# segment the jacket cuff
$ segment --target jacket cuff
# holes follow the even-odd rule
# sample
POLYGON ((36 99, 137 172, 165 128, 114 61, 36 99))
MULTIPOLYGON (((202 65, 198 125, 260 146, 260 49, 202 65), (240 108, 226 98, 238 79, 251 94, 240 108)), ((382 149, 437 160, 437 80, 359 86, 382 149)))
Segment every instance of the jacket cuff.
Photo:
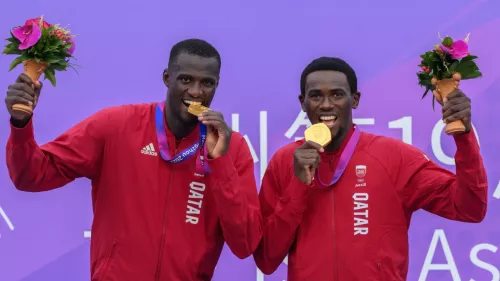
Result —
POLYGON ((454 139, 458 150, 468 151, 472 151, 474 152, 479 151, 479 145, 473 128, 471 128, 471 130, 467 133, 456 135, 453 136, 454 139))
POLYGON ((10 121, 10 126, 11 130, 9 140, 13 145, 19 145, 23 144, 32 140, 34 140, 34 132, 33 128, 32 117, 24 127, 20 128, 16 127, 12 125, 12 118, 10 121))

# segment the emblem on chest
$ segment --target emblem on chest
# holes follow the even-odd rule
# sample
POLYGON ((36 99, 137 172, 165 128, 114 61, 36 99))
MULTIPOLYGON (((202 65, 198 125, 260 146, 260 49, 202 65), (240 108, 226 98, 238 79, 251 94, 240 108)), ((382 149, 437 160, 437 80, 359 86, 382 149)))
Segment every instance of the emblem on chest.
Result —
POLYGON ((355 187, 364 187, 366 186, 365 179, 364 179, 366 175, 367 169, 366 165, 356 165, 355 170, 356 175, 357 179, 357 183, 356 183, 355 187))

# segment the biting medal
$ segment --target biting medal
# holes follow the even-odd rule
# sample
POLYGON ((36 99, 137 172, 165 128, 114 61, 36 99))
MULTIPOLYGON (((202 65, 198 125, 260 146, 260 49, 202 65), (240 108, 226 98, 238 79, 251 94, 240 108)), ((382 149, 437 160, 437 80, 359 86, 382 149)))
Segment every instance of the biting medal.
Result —
POLYGON ((190 104, 188 108, 188 112, 196 116, 197 116, 209 110, 209 108, 204 106, 200 104, 190 104))
POLYGON ((312 141, 316 143, 317 143, 323 147, 327 146, 331 141, 332 140, 331 136, 331 132, 329 128, 323 123, 316 123, 305 130, 305 134, 304 132, 306 142, 307 141, 312 141))

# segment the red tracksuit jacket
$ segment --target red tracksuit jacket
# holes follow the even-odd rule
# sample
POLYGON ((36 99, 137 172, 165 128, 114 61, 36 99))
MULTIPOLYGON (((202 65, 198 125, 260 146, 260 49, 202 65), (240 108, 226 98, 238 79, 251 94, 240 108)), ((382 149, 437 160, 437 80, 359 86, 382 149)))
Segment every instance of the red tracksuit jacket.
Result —
MULTIPOLYGON (((293 174, 293 151, 304 142, 297 141, 279 149, 272 158, 264 177, 260 192, 260 202, 265 225, 263 239, 253 256, 262 273, 272 274, 288 253, 288 281, 399 281, 406 280, 408 264, 408 230, 413 212, 422 209, 448 219, 469 222, 480 222, 484 218, 487 205, 487 177, 474 133, 454 137, 457 146, 456 161, 456 175, 432 162, 419 150, 398 140, 362 132, 356 149, 341 178, 334 186, 324 187, 318 184, 316 178, 313 187, 304 185, 293 174)), ((325 182, 330 182, 338 156, 334 153, 322 153, 318 176, 325 182)))
MULTIPOLYGON (((210 280, 225 241, 234 254, 240 258, 251 256, 262 236, 260 208, 254 175, 254 164, 246 142, 240 134, 233 132, 229 152, 224 156, 208 161, 211 173, 204 177, 194 176, 196 156, 178 164, 171 164, 164 161, 159 154, 155 125, 155 103, 114 107, 100 111, 72 128, 53 141, 41 146, 36 143, 31 122, 24 128, 11 127, 11 134, 7 144, 6 160, 10 176, 16 188, 23 191, 36 192, 45 191, 60 187, 80 177, 86 177, 92 180, 92 200, 94 216, 91 240, 91 281, 164 281, 210 280)), ((198 141, 198 128, 180 142, 176 150, 181 150, 198 141)), ((172 156, 177 143, 171 132, 166 132, 172 156)))

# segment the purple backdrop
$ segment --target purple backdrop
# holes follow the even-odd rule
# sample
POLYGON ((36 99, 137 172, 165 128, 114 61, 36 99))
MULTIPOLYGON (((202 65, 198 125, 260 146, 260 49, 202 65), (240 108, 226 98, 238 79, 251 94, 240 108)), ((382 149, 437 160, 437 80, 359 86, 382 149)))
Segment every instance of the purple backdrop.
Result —
MULTIPOLYGON (((478 62, 485 78, 462 82, 462 88, 473 100, 473 122, 478 134, 490 182, 488 215, 482 224, 468 224, 449 221, 421 211, 414 215, 410 233, 411 253, 409 280, 500 280, 500 258, 500 183, 500 151, 496 146, 500 140, 495 112, 500 106, 500 36, 500 2, 495 0, 351 1, 290 0, 264 1, 161 1, 157 0, 108 2, 95 0, 72 2, 57 0, 27 0, 20 4, 16 2, 2 3, 0 11, 0 31, 6 39, 9 29, 43 13, 50 23, 70 24, 72 31, 78 34, 76 54, 80 72, 58 73, 58 88, 46 83, 35 117, 36 139, 40 144, 50 140, 93 112, 111 105, 162 100, 166 91, 161 79, 162 71, 167 64, 169 48, 179 40, 191 37, 202 37, 214 44, 222 54, 222 78, 213 107, 223 111, 229 124, 246 136, 255 154, 256 177, 260 179, 269 159, 277 148, 301 136, 305 127, 297 99, 300 73, 309 60, 322 55, 339 56, 351 63, 358 73, 362 95, 361 106, 354 114, 365 131, 401 138, 419 147, 440 164, 453 170, 454 142, 442 133, 439 110, 432 112, 430 99, 419 100, 423 90, 416 85, 417 57, 437 42, 437 32, 463 38, 471 31, 470 51, 479 56, 478 62)), ((64 188, 46 193, 32 194, 17 191, 13 186, 3 163, 0 168, 0 281, 78 280, 89 280, 89 243, 88 232, 92 219, 89 180, 78 180, 64 188)), ((256 269, 253 259, 238 260, 225 248, 213 280, 270 281, 286 280, 286 262, 271 276, 263 277, 256 269)), ((22 69, 7 73, 12 56, 0 56, 0 88, 5 90, 22 69)), ((9 135, 8 112, 0 110, 0 139, 3 147, 9 135)), ((0 149, 0 158, 5 160, 5 149, 0 149)))

